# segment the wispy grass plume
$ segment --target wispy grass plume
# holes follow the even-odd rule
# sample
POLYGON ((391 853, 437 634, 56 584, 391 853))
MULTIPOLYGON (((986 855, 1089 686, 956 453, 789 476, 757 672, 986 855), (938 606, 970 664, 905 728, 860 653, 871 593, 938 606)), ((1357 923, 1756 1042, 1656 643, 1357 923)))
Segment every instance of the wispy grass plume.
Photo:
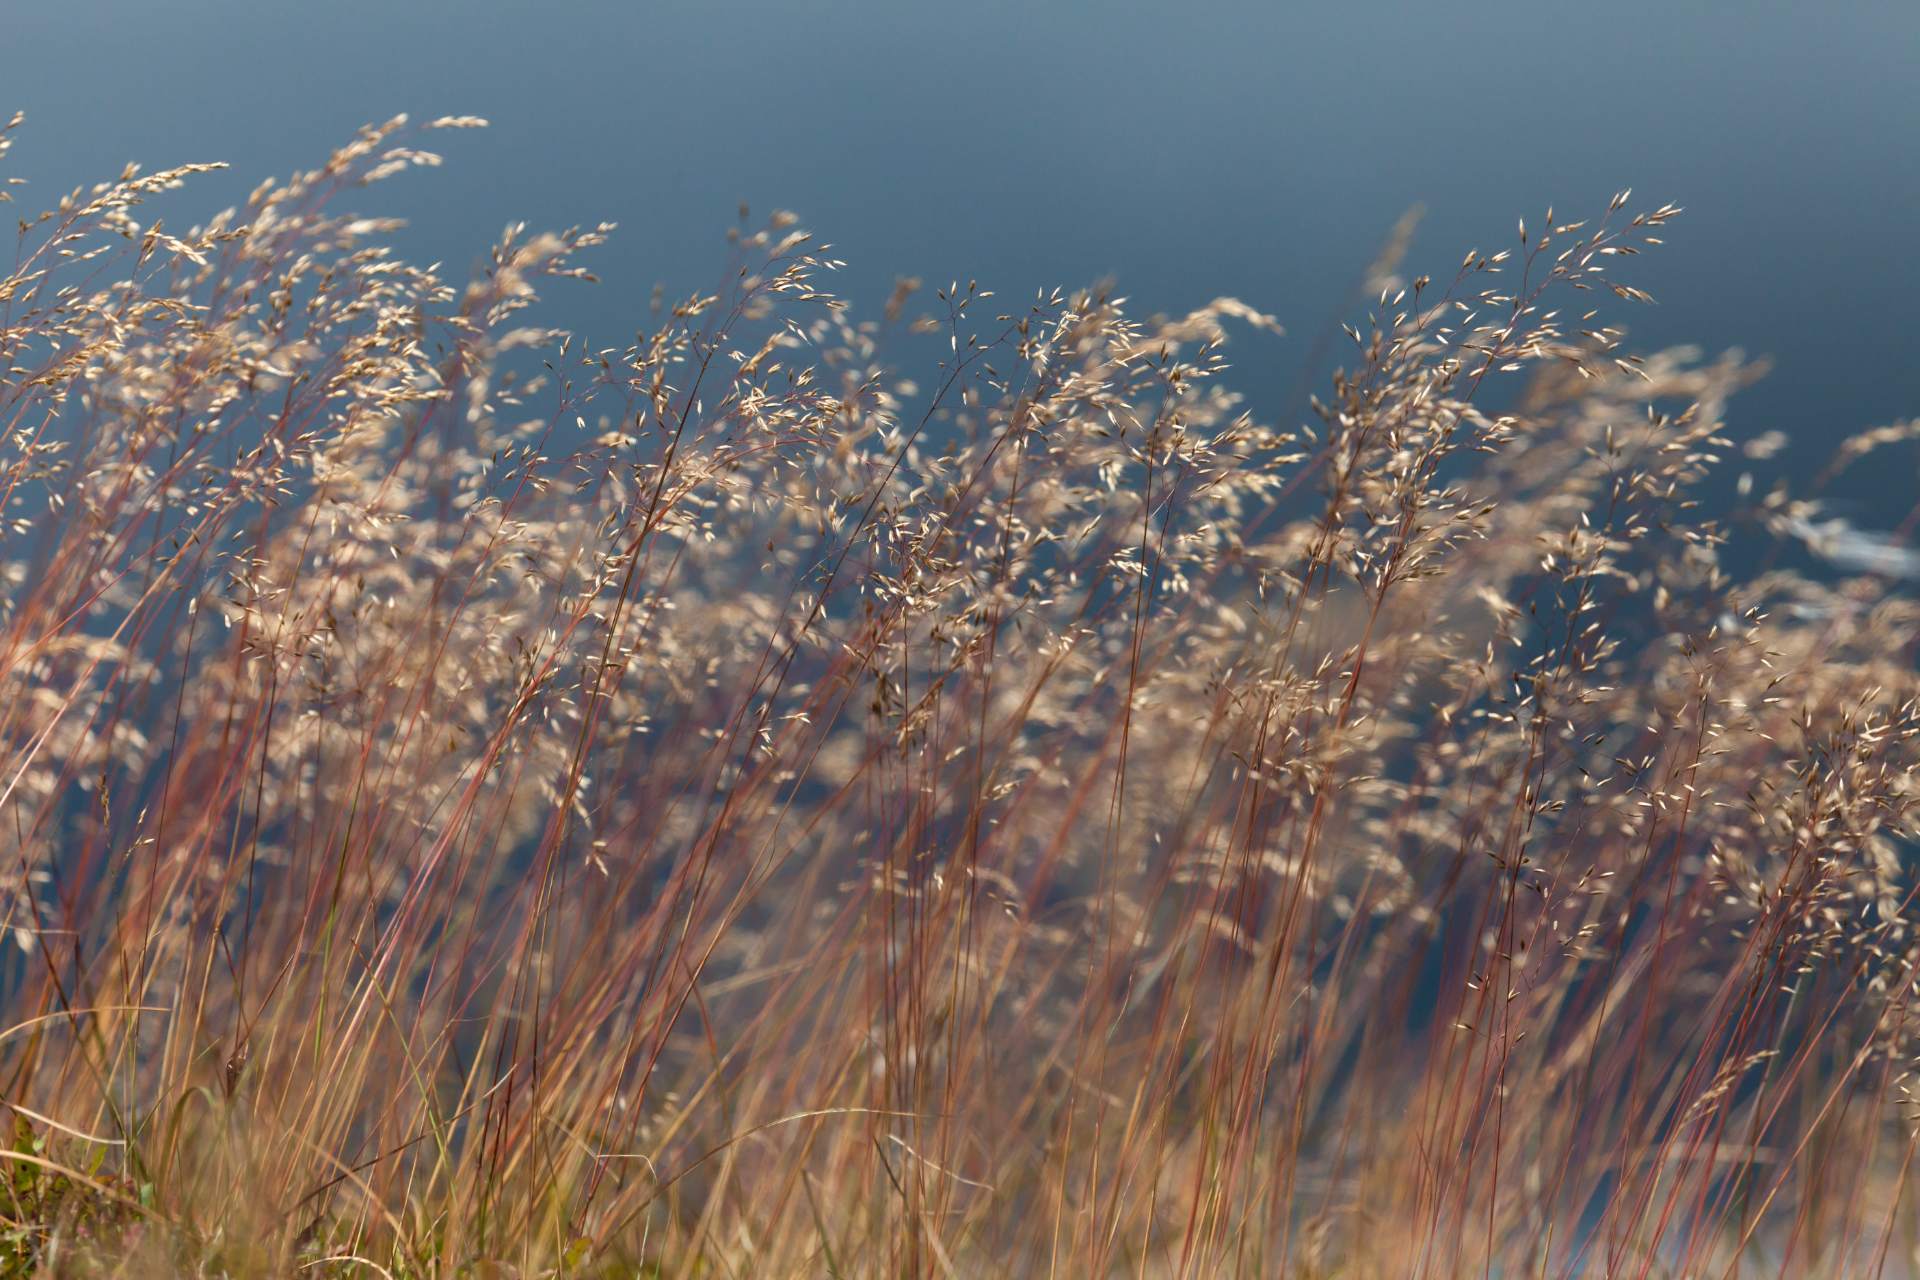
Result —
POLYGON ((0 876, 3 1098, 12 1106, 0 1270, 15 1275, 1304 1276, 1911 1274, 1920 1233, 1914 1202, 1916 630, 1908 548, 1851 531, 1783 487, 1716 515, 1695 497, 1727 447, 1728 399, 1760 372, 1743 358, 1628 354, 1618 316, 1648 295, 1613 273, 1661 238, 1673 206, 1522 222, 1515 245, 1406 282, 1383 261, 1302 422, 1265 422, 1230 390, 1229 339, 1257 361, 1279 326, 1239 301, 1143 320, 1100 288, 1006 303, 973 284, 897 292, 882 318, 861 319, 828 291, 836 262, 783 214, 736 232, 719 289, 651 309, 631 345, 604 348, 547 326, 610 227, 505 234, 471 282, 454 283, 389 251, 390 222, 350 210, 371 181, 436 160, 400 119, 201 226, 169 229, 149 212, 205 166, 124 175, 26 220, 0 286, 0 876), (1762 571, 1726 546, 1732 529, 1797 535, 1850 577, 1762 571))

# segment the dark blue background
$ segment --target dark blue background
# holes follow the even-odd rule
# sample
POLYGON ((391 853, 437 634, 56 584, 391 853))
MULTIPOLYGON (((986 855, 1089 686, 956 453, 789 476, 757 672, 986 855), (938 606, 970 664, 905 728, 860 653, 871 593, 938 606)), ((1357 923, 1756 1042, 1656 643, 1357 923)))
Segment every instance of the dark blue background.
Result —
MULTIPOLYGON (((137 161, 229 160, 237 171, 161 208, 182 223, 234 200, 261 177, 315 164, 359 124, 393 115, 484 114, 493 129, 437 138, 450 163, 368 193, 365 212, 409 217, 408 254, 464 268, 513 219, 539 227, 617 219, 618 237, 592 260, 606 285, 569 296, 559 317, 602 346, 630 337, 656 280, 678 293, 714 281, 737 202, 794 209, 851 264, 839 286, 875 310, 894 275, 976 278, 1008 299, 1113 274, 1142 311, 1184 309, 1225 292, 1280 315, 1291 338, 1241 352, 1241 383, 1271 410, 1398 215, 1417 201, 1429 208, 1408 267, 1448 273, 1466 248, 1509 244, 1517 215, 1585 216, 1620 187, 1687 206, 1663 253, 1632 265, 1662 306, 1621 311, 1637 347, 1685 341, 1773 356, 1776 373, 1735 405, 1741 435, 1782 427, 1797 440, 1788 462, 1821 456, 1838 435, 1920 412, 1914 233, 1920 229, 1920 3, 1751 4, 1265 3, 530 3, 48 0, 0 7, 0 108, 30 112, 10 170, 33 178, 25 207, 137 161)), ((1854 515, 1884 526, 1911 505, 1916 475, 1908 452, 1853 483, 1854 515)))

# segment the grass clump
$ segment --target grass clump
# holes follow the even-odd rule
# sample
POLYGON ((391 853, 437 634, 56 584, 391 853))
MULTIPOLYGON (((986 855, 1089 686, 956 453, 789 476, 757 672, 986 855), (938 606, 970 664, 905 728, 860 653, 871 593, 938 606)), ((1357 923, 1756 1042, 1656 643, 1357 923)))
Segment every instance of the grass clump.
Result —
MULTIPOLYGON (((1727 401, 1760 372, 1740 356, 1628 355, 1613 315, 1647 296, 1611 272, 1659 240, 1673 207, 1542 222, 1439 279, 1376 266, 1376 300, 1306 423, 1266 424, 1226 387, 1226 342, 1273 340, 1273 319, 1235 301, 1143 321, 1100 288, 1006 306, 969 283, 861 321, 826 290, 835 263, 784 215, 737 232, 721 288, 652 310, 632 344, 605 348, 535 322, 537 292, 573 279, 609 227, 506 235, 465 285, 401 262, 383 243, 393 224, 342 209, 367 183, 434 159, 398 120, 199 227, 168 232, 146 206, 202 167, 122 176, 26 221, 0 292, 0 886, 8 931, 0 1076, 16 1118, 3 1263, 22 1275, 1662 1275, 1898 1273, 1913 1264, 1915 900, 1916 608, 1894 542, 1849 529, 1783 485, 1716 518, 1699 497, 1729 445, 1727 401), (1769 557, 1799 538, 1855 574, 1728 550, 1736 526, 1769 557)), ((1860 437, 1837 466, 1911 439, 1904 425, 1860 437)))

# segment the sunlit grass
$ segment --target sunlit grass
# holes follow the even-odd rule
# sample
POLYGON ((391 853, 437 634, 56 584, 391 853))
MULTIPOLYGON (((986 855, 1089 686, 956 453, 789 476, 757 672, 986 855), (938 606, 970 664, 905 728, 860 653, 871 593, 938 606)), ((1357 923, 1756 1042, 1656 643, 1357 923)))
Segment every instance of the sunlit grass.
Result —
MULTIPOLYGON (((829 294, 834 262, 784 215, 737 232, 717 291, 640 311, 630 347, 548 329, 605 228, 506 236, 465 286, 399 261, 357 203, 368 181, 434 160, 399 120, 198 228, 149 220, 199 168, 121 178, 26 220, 0 291, 0 890, 6 909, 4 1096, 14 1106, 0 1275, 1144 1276, 1909 1274, 1920 1242, 1910 1171, 1917 627, 1897 538, 1849 529, 1785 486, 1716 512, 1695 497, 1730 445, 1728 398, 1760 373, 1740 358, 1628 354, 1618 315, 1647 295, 1611 272, 1660 239, 1673 207, 1522 224, 1514 247, 1406 280, 1391 246, 1306 423, 1267 423, 1232 394, 1225 350, 1264 360, 1279 326, 1231 299, 1184 317, 1136 319, 1099 289, 1011 303, 972 286, 900 292, 870 321, 829 294), (1858 577, 1759 570, 1796 537, 1858 577)), ((1910 446, 1906 424, 1857 437, 1838 467, 1910 446)))

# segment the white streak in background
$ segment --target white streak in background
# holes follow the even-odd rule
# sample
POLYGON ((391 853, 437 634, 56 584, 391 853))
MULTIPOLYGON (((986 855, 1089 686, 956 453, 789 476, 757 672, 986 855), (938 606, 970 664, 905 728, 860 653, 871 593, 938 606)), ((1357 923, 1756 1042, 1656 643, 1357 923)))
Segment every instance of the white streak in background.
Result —
POLYGON ((1817 522, 1795 516, 1784 519, 1783 526, 1787 532, 1804 543, 1811 551, 1843 569, 1905 579, 1920 578, 1920 551, 1895 541, 1889 536, 1856 529, 1840 518, 1817 522))

